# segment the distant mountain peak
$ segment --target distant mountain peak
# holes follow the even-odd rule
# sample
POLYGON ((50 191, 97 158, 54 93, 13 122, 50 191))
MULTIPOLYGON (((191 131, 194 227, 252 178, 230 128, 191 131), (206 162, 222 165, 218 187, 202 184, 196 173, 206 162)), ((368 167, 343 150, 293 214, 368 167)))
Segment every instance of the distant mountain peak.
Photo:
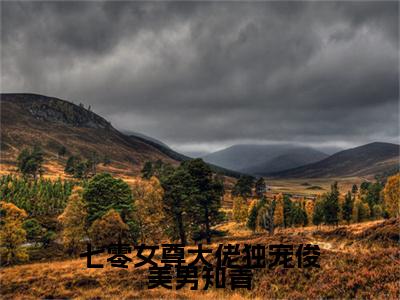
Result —
POLYGON ((393 169, 399 168, 400 149, 400 145, 384 142, 373 142, 371 143, 338 152, 318 162, 291 169, 275 172, 269 175, 276 177, 295 178, 335 177, 344 176, 360 176, 373 175, 393 169))
POLYGON ((261 175, 270 172, 278 171, 307 164, 328 157, 328 155, 310 147, 286 143, 284 144, 253 144, 242 144, 234 145, 222 150, 204 156, 205 161, 230 169, 250 174, 261 175))

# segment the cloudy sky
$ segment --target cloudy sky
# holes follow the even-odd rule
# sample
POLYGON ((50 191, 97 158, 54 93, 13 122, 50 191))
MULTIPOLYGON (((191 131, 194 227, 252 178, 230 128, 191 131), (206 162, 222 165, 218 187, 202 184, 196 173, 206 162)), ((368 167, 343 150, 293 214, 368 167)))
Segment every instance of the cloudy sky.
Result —
POLYGON ((294 142, 303 144, 347 147, 374 141, 399 142, 399 8, 397 2, 298 2, 287 3, 269 2, 153 2, 149 3, 117 2, 1 2, 1 91, 38 93, 86 104, 110 121, 118 129, 140 132, 159 139, 183 152, 210 151, 237 143, 269 143, 294 142))

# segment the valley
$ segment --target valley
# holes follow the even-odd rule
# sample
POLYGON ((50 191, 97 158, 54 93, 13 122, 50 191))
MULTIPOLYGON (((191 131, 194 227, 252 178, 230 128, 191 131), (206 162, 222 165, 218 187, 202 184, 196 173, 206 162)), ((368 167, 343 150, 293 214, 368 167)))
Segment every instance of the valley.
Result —
MULTIPOLYGON (((399 233, 398 201, 400 176, 398 172, 399 145, 375 142, 328 155, 316 149, 291 145, 238 145, 200 159, 193 159, 174 151, 162 142, 137 133, 121 133, 106 120, 89 109, 64 100, 34 94, 1 94, 1 105, 0 210, 4 218, 0 232, 1 246, 0 293, 4 299, 57 298, 96 299, 123 298, 245 299, 284 298, 302 299, 306 295, 311 298, 364 298, 372 293, 379 298, 394 298, 399 295, 398 249, 399 233), (215 251, 222 244, 254 245, 287 244, 296 247, 301 244, 319 245, 321 269, 284 268, 251 270, 252 284, 250 289, 211 289, 194 291, 185 286, 182 290, 148 289, 148 269, 132 267, 139 261, 132 251, 132 265, 126 269, 116 269, 108 263, 101 269, 87 269, 85 258, 79 258, 88 241, 95 246, 115 243, 118 237, 127 243, 156 245, 178 243, 186 245, 186 250, 194 250, 200 244, 215 251)), ((207 282, 200 272, 195 279, 201 287, 207 282)), ((107 261, 107 256, 102 254, 93 258, 93 262, 107 261)), ((158 249, 154 256, 158 263, 165 253, 158 249)), ((186 253, 188 261, 194 258, 192 254, 186 253)), ((215 261, 213 255, 208 254, 206 258, 215 261)))

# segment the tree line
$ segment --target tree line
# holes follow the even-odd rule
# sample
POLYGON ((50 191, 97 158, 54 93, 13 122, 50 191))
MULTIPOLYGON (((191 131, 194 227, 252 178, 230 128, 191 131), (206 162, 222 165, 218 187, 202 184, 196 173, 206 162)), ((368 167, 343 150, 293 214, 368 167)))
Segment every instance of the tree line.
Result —
POLYGON ((355 185, 344 195, 340 193, 337 182, 333 183, 329 192, 319 195, 316 200, 300 199, 292 200, 288 194, 280 194, 271 198, 265 197, 266 185, 264 179, 260 178, 256 181, 252 176, 242 176, 236 183, 232 190, 233 212, 233 219, 240 223, 246 223, 248 228, 254 231, 259 229, 266 230, 272 234, 276 228, 285 228, 295 226, 320 225, 324 224, 337 226, 341 223, 347 224, 392 217, 398 215, 398 208, 399 180, 400 175, 396 174, 383 181, 370 182, 364 181, 359 187, 355 185))
POLYGON ((220 212, 221 200, 224 190, 221 178, 213 174, 209 166, 200 159, 183 162, 176 167, 158 162, 153 164, 151 174, 147 174, 143 169, 143 178, 136 178, 131 186, 124 181, 106 173, 97 174, 88 180, 74 183, 59 179, 55 181, 41 178, 9 175, 1 177, 1 204, 0 213, 4 216, 0 238, 9 243, 4 243, 5 247, 1 247, 1 255, 9 258, 3 261, 10 263, 27 256, 16 254, 25 251, 20 245, 27 241, 47 245, 45 237, 50 238, 42 223, 42 216, 55 216, 62 229, 58 233, 67 254, 74 255, 80 252, 84 243, 89 239, 94 245, 103 246, 121 239, 125 241, 154 243, 158 241, 168 239, 185 244, 189 242, 203 239, 210 243, 213 235, 218 234, 212 227, 223 219, 224 215, 220 212), (20 211, 18 221, 12 215, 20 211), (12 221, 13 227, 8 223, 12 221))

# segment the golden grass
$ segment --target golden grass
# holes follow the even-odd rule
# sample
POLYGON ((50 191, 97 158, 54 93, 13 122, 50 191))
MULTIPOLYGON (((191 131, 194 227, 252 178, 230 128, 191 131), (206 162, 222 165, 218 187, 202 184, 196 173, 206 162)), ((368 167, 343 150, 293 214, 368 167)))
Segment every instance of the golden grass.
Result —
POLYGON ((338 181, 338 186, 342 193, 345 193, 352 188, 353 184, 357 184, 359 186, 363 181, 368 180, 373 180, 373 178, 353 177, 344 177, 340 178, 326 178, 284 179, 266 179, 267 185, 271 188, 271 192, 278 193, 288 193, 310 195, 317 195, 322 194, 330 190, 330 186, 334 181, 338 181), (323 190, 307 189, 312 186, 320 186, 323 190), (309 185, 304 185, 306 183, 309 185))
MULTIPOLYGON (((378 240, 364 241, 361 238, 371 236, 373 229, 388 232, 395 231, 399 221, 377 221, 340 227, 344 234, 336 238, 337 229, 327 226, 320 228, 311 227, 281 230, 272 237, 262 233, 253 234, 242 226, 231 222, 220 225, 218 229, 228 231, 228 236, 215 240, 211 246, 215 250, 219 243, 234 243, 265 244, 278 243, 295 244, 313 242, 319 244, 322 249, 320 259, 321 269, 263 269, 255 272, 254 286, 251 291, 244 290, 230 291, 231 289, 202 291, 192 291, 187 288, 177 291, 170 291, 163 288, 148 290, 146 285, 147 267, 134 269, 132 264, 126 271, 108 266, 102 269, 86 269, 86 260, 81 258, 62 261, 36 263, 9 267, 1 269, 0 291, 4 299, 70 298, 81 299, 130 299, 134 298, 199 299, 237 299, 292 298, 296 299, 311 298, 376 298, 395 299, 399 296, 400 264, 399 246, 395 241, 391 244, 381 244, 378 240), (360 244, 353 238, 357 236, 361 237, 360 244)), ((95 256, 92 261, 104 263, 107 256, 95 256)), ((161 257, 158 251, 157 258, 161 257)), ((200 281, 199 288, 203 287, 200 281)), ((188 262, 192 259, 189 255, 188 262)))

